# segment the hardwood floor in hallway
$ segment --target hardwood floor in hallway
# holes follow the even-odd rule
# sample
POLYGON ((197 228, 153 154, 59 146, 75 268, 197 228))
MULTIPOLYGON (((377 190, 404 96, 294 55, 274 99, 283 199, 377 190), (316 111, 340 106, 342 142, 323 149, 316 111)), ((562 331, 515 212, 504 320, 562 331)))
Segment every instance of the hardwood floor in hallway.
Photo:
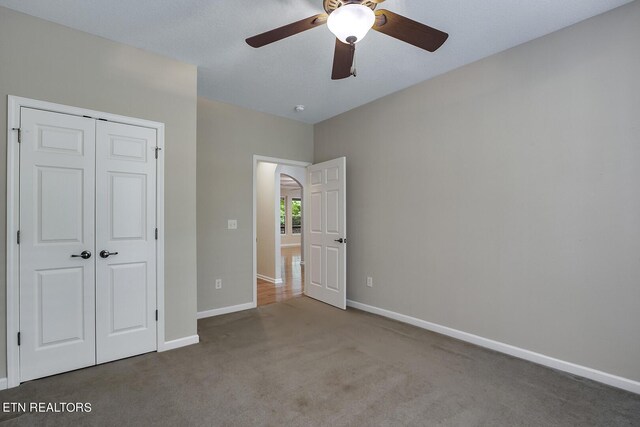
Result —
POLYGON ((304 287, 304 266, 300 264, 301 258, 301 247, 295 247, 281 248, 281 274, 284 283, 277 286, 272 283, 258 278, 257 281, 257 298, 258 306, 262 306, 288 300, 302 295, 304 287))

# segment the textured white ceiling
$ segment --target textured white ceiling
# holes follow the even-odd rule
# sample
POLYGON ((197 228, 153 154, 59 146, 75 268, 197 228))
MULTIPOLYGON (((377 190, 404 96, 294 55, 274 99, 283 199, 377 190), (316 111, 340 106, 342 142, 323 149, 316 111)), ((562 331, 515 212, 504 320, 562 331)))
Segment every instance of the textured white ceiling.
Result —
POLYGON ((525 42, 627 3, 632 0, 388 0, 380 6, 449 33, 450 37, 440 50, 432 54, 373 31, 357 46, 356 56, 358 77, 337 81, 330 80, 334 42, 332 34, 323 26, 259 49, 253 49, 244 42, 245 38, 321 12, 323 0, 4 0, 0 0, 0 5, 110 39, 158 53, 199 66, 198 91, 201 96, 310 123, 318 122, 463 65, 525 42), (301 113, 293 112, 296 104, 304 104, 307 108, 301 113))

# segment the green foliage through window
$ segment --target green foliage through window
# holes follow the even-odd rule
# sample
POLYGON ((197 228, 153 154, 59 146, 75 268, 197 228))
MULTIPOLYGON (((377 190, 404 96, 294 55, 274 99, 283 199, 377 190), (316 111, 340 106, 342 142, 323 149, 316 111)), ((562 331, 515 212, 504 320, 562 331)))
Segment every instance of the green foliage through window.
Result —
POLYGON ((291 202, 292 226, 292 230, 293 234, 301 234, 301 218, 302 214, 301 209, 301 199, 297 198, 293 198, 291 202))

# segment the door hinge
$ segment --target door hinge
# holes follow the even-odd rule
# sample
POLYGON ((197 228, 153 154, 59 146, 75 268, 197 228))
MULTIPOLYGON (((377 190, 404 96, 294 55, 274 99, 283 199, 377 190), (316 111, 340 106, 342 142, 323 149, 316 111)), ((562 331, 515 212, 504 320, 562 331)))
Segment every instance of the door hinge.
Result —
POLYGON ((17 244, 20 244, 20 232, 18 229, 17 234, 17 244))
POLYGON ((17 132, 18 139, 18 143, 21 143, 21 128, 13 128, 11 129, 17 132))
POLYGON ((19 331, 17 334, 17 345, 20 346, 21 344, 21 334, 19 331))
POLYGON ((158 240, 158 228, 155 228, 155 240, 158 240))
POLYGON ((155 320, 158 321, 158 310, 156 310, 155 313, 155 320))
POLYGON ((156 147, 154 148, 155 152, 155 159, 158 159, 158 154, 161 149, 162 151, 162 148, 158 147, 156 147))

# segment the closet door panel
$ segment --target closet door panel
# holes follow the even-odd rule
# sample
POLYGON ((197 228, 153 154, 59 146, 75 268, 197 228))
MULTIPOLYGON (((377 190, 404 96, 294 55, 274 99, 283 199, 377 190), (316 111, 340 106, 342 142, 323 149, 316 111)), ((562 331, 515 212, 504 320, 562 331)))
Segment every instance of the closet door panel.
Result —
POLYGON ((88 366, 95 364, 95 276, 94 231, 95 121, 87 118, 26 108, 21 108, 20 179, 20 381, 26 381, 88 366))
POLYGON ((155 238, 156 216, 156 162, 154 152, 156 145, 156 131, 152 129, 109 122, 98 121, 97 125, 96 184, 96 232, 97 250, 96 311, 97 361, 101 363, 156 350, 156 242, 155 238))

